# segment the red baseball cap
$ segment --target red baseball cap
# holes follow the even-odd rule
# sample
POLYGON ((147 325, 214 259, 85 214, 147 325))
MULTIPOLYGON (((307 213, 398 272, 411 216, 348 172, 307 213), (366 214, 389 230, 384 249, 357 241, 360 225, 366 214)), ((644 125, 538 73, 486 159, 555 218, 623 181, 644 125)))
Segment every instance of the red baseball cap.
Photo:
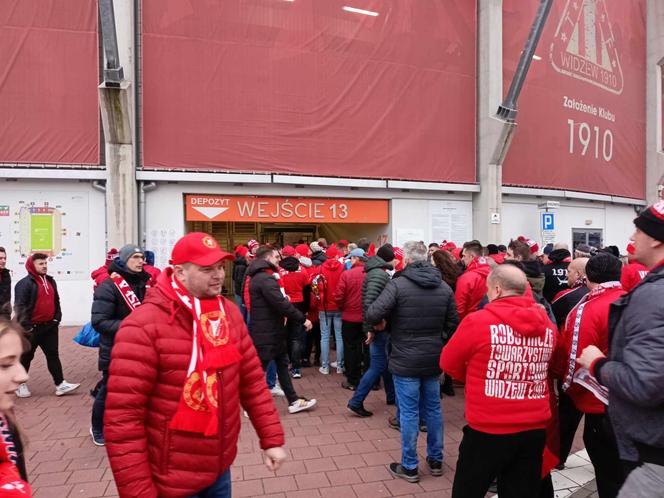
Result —
POLYGON ((171 258, 168 264, 175 265, 186 263, 193 263, 200 266, 210 266, 223 259, 236 260, 232 254, 222 251, 217 242, 212 236, 206 233, 198 232, 192 232, 179 239, 173 248, 171 258))

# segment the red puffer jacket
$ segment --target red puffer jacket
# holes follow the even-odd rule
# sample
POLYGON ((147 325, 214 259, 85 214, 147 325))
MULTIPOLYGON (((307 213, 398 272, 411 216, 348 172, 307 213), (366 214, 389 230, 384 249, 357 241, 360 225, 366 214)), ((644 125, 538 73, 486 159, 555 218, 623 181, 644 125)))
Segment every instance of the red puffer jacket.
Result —
POLYGON ((167 498, 191 496, 209 486, 232 464, 237 452, 237 441, 240 428, 240 404, 248 412, 258 434, 262 449, 283 446, 284 434, 273 400, 266 387, 263 370, 247 330, 236 306, 224 298, 224 308, 230 321, 231 338, 242 356, 242 361, 219 371, 219 430, 216 436, 206 437, 202 434, 170 430, 168 426, 175 413, 181 396, 192 349, 192 316, 182 303, 171 298, 162 289, 170 283, 172 269, 167 269, 159 276, 158 286, 149 293, 144 303, 123 322, 116 336, 112 356, 105 411, 104 433, 110 462, 120 497, 167 498))
POLYGON ((342 310, 342 320, 350 322, 360 323, 363 321, 362 308, 362 287, 364 279, 366 275, 364 271, 364 263, 358 262, 349 270, 342 273, 334 294, 334 298, 339 310, 342 310))

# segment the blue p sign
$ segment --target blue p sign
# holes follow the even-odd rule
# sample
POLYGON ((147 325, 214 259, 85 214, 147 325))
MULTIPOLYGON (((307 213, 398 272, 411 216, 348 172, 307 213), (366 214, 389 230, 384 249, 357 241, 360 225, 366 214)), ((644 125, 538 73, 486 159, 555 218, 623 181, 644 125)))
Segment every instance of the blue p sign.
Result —
POLYGON ((546 212, 548 213, 542 213, 542 217, 541 222, 542 226, 542 230, 554 230, 555 228, 554 217, 554 213, 550 213, 546 212))

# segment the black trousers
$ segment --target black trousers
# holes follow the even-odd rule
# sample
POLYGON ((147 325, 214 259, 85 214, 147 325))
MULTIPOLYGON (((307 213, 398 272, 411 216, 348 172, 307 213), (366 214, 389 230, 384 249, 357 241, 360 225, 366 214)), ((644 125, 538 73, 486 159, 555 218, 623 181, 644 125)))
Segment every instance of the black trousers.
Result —
POLYGON ((560 439, 560 462, 564 464, 570 453, 575 435, 584 413, 578 411, 570 397, 564 393, 562 389, 562 382, 558 384, 559 402, 559 417, 560 439))
POLYGON ((305 358, 311 361, 312 351, 314 354, 314 364, 320 364, 320 358, 321 354, 320 341, 321 337, 320 326, 320 322, 312 322, 312 329, 306 333, 306 345, 305 358))
POLYGON ((21 356, 21 362, 26 371, 29 371, 30 366, 38 347, 41 348, 46 358, 48 369, 56 386, 62 383, 64 379, 62 366, 59 356, 59 344, 58 323, 54 322, 50 322, 42 324, 35 324, 30 334, 27 336, 32 348, 21 356))
MULTIPOLYGON (((290 361, 293 368, 300 369, 306 345, 306 339, 303 324, 288 320, 286 325, 288 336, 288 348, 290 361)), ((293 303, 294 306, 303 313, 306 314, 306 308, 305 303, 293 303)))
POLYGON ((354 322, 342 321, 342 332, 344 351, 344 359, 345 373, 348 383, 355 386, 359 385, 363 372, 363 363, 365 371, 368 366, 368 348, 365 348, 364 340, 366 340, 361 322, 354 322))
POLYGON ((618 453, 617 444, 608 419, 604 414, 585 414, 585 420, 583 438, 586 449, 595 471, 598 494, 600 498, 616 498, 625 479, 623 466, 618 453))
POLYGON ((453 487, 452 498, 484 498, 493 479, 497 476, 498 482, 498 493, 501 498, 532 498, 538 496, 541 482, 542 459, 545 442, 545 429, 534 430, 510 434, 495 435, 481 432, 465 426, 463 430, 464 435, 459 449, 459 455, 453 487))
POLYGON ((107 370, 102 370, 102 379, 97 385, 97 390, 92 410, 92 420, 91 418, 93 432, 98 435, 103 435, 103 422, 105 410, 105 404, 107 393, 107 386, 109 374, 107 370))
MULTIPOLYGON (((289 359, 287 353, 283 352, 275 356, 274 360, 276 365, 277 375, 280 386, 284 392, 289 404, 290 404, 297 400, 298 396, 295 392, 289 372, 289 359)), ((269 361, 262 361, 262 367, 265 372, 269 363, 269 361)))

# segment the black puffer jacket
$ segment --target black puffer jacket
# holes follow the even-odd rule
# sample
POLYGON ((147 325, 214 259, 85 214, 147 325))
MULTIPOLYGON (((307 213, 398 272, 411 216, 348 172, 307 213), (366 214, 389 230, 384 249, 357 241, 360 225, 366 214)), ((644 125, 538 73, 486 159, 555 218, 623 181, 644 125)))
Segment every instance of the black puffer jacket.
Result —
MULTIPOLYGON (((100 335, 99 354, 98 366, 99 370, 109 370, 111 354, 116 334, 124 318, 128 316, 131 311, 124 298, 111 278, 107 278, 95 289, 91 313, 91 324, 100 335)), ((143 302, 146 294, 146 285, 151 277, 147 272, 133 273, 113 261, 108 267, 109 275, 114 272, 120 274, 126 281, 141 302, 143 302)))
POLYGON ((392 350, 389 359, 389 372, 402 376, 433 376, 440 375, 439 360, 442 347, 455 331, 459 322, 454 295, 450 287, 443 282, 439 271, 427 262, 417 262, 409 265, 402 271, 400 277, 389 282, 379 297, 368 309, 366 315, 367 322, 375 324, 385 317, 390 323, 392 350))
POLYGON ((545 282, 542 294, 547 301, 551 303, 555 297, 559 292, 568 288, 568 267, 570 263, 571 253, 565 249, 558 249, 551 252, 549 256, 550 263, 544 266, 545 282))
POLYGON ((321 251, 316 253, 312 255, 312 262, 313 266, 321 266, 324 262, 328 260, 328 258, 325 254, 325 253, 321 251))
POLYGON ((235 261, 233 267, 232 279, 233 283, 233 290, 234 294, 242 296, 242 291, 244 283, 245 274, 247 269, 247 262, 246 258, 242 256, 238 256, 235 261))
POLYGON ((0 271, 0 317, 10 318, 11 314, 11 275, 10 271, 6 268, 0 271))
POLYGON ((363 282, 362 292, 363 329, 365 333, 372 331, 373 325, 366 320, 366 314, 369 307, 380 295, 390 280, 389 276, 385 270, 392 267, 377 255, 368 259, 365 265, 364 269, 366 276, 363 282))
POLYGON ((284 316, 293 322, 303 324, 305 320, 305 315, 293 306, 284 295, 277 279, 279 270, 264 259, 259 259, 252 262, 248 267, 249 283, 249 292, 251 304, 251 323, 250 334, 259 356, 262 361, 269 361, 273 359, 279 354, 286 352, 287 334, 284 324, 284 316))

